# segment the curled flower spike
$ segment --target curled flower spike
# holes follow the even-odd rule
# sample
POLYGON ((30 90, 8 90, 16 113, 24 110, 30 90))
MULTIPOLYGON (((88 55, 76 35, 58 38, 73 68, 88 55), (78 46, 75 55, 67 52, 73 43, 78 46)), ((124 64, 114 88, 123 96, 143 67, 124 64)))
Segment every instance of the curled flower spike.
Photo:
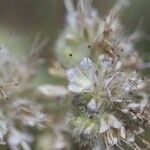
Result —
POLYGON ((22 58, 18 58, 12 55, 5 47, 1 46, 0 49, 0 103, 1 101, 0 107, 0 144, 6 144, 7 149, 14 150, 20 150, 18 149, 27 150, 31 150, 30 145, 33 141, 33 139, 31 135, 27 133, 28 129, 32 127, 36 128, 37 127, 41 129, 45 124, 44 124, 47 119, 45 115, 41 112, 42 106, 37 101, 33 103, 33 99, 25 100, 25 96, 32 98, 36 96, 33 94, 34 89, 31 78, 34 76, 37 70, 37 67, 41 62, 39 58, 39 51, 46 43, 47 39, 41 43, 38 41, 34 43, 31 52, 27 54, 29 56, 23 56, 22 58), (9 97, 9 101, 2 101, 4 99, 8 99, 9 97), (38 43, 38 45, 35 44, 38 43))
POLYGON ((67 62, 64 56, 67 54, 71 60, 76 59, 76 63, 67 64, 67 66, 76 66, 68 69, 66 74, 69 81, 68 89, 74 93, 72 97, 73 104, 75 108, 69 123, 69 130, 75 140, 81 145, 85 145, 96 149, 100 149, 99 143, 101 143, 99 139, 102 139, 102 145, 105 145, 105 148, 110 150, 118 148, 122 150, 130 148, 134 150, 139 150, 141 149, 137 139, 142 135, 142 142, 146 148, 149 145, 144 136, 145 127, 149 127, 150 123, 149 119, 150 113, 149 109, 150 105, 149 100, 149 94, 145 92, 146 83, 137 71, 132 69, 135 68, 142 62, 138 54, 134 49, 135 41, 137 37, 137 33, 128 37, 124 35, 123 28, 119 20, 119 12, 123 7, 128 5, 127 0, 119 0, 107 16, 103 19, 99 17, 97 11, 91 7, 90 0, 79 0, 77 9, 73 4, 74 4, 72 0, 65 0, 66 7, 68 11, 67 16, 67 24, 65 30, 56 43, 56 53, 61 50, 61 51, 57 56, 64 66, 63 62, 67 62), (82 60, 79 65, 77 65, 80 60, 82 60))

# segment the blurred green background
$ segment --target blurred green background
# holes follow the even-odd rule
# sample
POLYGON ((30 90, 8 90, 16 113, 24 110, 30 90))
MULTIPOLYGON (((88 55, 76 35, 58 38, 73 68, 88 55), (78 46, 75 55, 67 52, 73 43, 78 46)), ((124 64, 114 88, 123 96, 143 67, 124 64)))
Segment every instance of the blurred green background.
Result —
MULTIPOLYGON (((19 55, 24 52, 28 51, 36 35, 39 34, 44 38, 47 37, 49 38, 49 44, 43 52, 43 56, 46 57, 52 52, 51 48, 52 49, 57 36, 62 29, 65 23, 65 9, 63 4, 63 0, 0 0, 0 44, 5 45, 10 49, 14 51, 19 55)), ((123 11, 121 16, 124 27, 127 34, 133 32, 141 19, 141 30, 148 35, 150 34, 150 16, 149 18, 150 11, 149 6, 150 8, 150 0, 131 0, 130 6, 123 11)), ((99 11, 102 16, 105 16, 116 1, 117 0, 93 0, 93 4, 99 11)), ((145 61, 149 61, 150 45, 149 39, 143 39, 138 46, 140 47, 140 53, 145 61)))

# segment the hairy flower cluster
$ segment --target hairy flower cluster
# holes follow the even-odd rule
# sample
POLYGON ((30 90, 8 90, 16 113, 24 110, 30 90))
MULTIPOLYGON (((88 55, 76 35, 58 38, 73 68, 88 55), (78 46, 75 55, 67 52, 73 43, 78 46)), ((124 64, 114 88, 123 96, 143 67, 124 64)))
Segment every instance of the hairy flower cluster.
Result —
POLYGON ((97 11, 92 8, 91 5, 90 0, 82 0, 77 2, 77 7, 74 6, 73 1, 74 0, 64 0, 67 11, 67 18, 66 16, 67 23, 63 32, 62 33, 59 37, 56 43, 55 48, 56 55, 60 62, 65 66, 73 66, 73 65, 78 63, 83 57, 83 56, 87 56, 89 54, 89 50, 87 46, 95 37, 99 31, 99 23, 97 11), (84 52, 83 50, 84 48, 84 52))
POLYGON ((134 137, 139 136, 141 128, 144 132, 144 128, 149 125, 149 120, 145 115, 147 114, 146 109, 149 105, 148 96, 143 90, 144 85, 144 81, 140 78, 136 72, 124 72, 121 67, 116 70, 117 67, 111 62, 109 67, 103 68, 103 65, 99 65, 102 63, 98 58, 98 64, 94 64, 89 58, 85 58, 81 61, 80 65, 72 69, 68 69, 67 74, 68 79, 70 82, 68 86, 69 90, 73 92, 78 94, 78 97, 74 99, 76 108, 77 110, 73 119, 71 123, 71 128, 73 128, 73 134, 82 141, 82 137, 88 140, 93 140, 94 143, 95 138, 102 137, 105 143, 107 148, 115 145, 116 147, 121 142, 130 146, 134 147, 135 143, 135 138, 131 143, 128 140, 128 132, 133 134, 134 137), (110 66, 114 66, 113 68, 109 70, 110 66))
POLYGON ((33 142, 34 138, 30 131, 30 134, 28 130, 32 127, 37 127, 38 129, 42 127, 47 120, 46 116, 42 111, 42 109, 41 104, 37 104, 39 103, 33 101, 33 98, 28 98, 31 97, 26 95, 27 91, 32 90, 33 90, 33 87, 28 83, 31 83, 31 80, 36 70, 37 61, 31 62, 31 61, 29 57, 35 58, 33 56, 37 57, 33 51, 31 51, 31 55, 30 55, 19 60, 17 58, 10 54, 10 53, 6 48, 2 46, 0 52, 0 68, 1 66, 0 75, 0 144, 7 144, 8 147, 12 150, 17 150, 21 149, 26 150, 31 150, 31 143, 33 142))
MULTIPOLYGON (((138 67, 142 62, 134 48, 134 43, 139 37, 138 31, 127 37, 124 36, 121 25, 118 19, 118 14, 122 7, 125 1, 119 1, 105 18, 99 18, 95 9, 93 9, 89 0, 79 0, 77 9, 75 9, 71 0, 66 0, 65 3, 68 11, 67 20, 68 24, 57 44, 57 49, 61 50, 65 48, 80 54, 83 53, 83 50, 87 51, 87 46, 89 49, 88 57, 80 56, 83 58, 80 63, 76 63, 75 66, 67 70, 67 78, 69 81, 68 89, 75 94, 73 94, 73 103, 76 111, 73 113, 73 117, 69 123, 70 131, 75 139, 82 145, 88 145, 91 147, 99 147, 94 149, 101 149, 98 145, 102 145, 107 149, 121 149, 121 150, 130 148, 134 150, 140 150, 142 146, 146 149, 149 149, 150 143, 144 138, 144 133, 149 125, 149 113, 148 109, 150 108, 149 99, 149 95, 144 90, 146 83, 137 71, 138 67), (140 141, 142 144, 139 145, 140 141)), ((61 53, 61 58, 66 60, 65 58, 61 53)))

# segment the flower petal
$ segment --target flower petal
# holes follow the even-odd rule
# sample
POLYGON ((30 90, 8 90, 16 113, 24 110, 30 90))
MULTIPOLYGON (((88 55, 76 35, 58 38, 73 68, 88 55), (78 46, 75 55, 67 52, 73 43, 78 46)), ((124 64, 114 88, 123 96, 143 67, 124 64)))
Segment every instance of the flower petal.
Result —
POLYGON ((74 68, 72 69, 68 69, 67 72, 67 77, 70 82, 68 87, 70 91, 77 93, 86 92, 92 92, 94 88, 94 83, 95 85, 96 79, 95 68, 92 62, 89 58, 84 58, 81 62, 79 66, 79 67, 74 68))

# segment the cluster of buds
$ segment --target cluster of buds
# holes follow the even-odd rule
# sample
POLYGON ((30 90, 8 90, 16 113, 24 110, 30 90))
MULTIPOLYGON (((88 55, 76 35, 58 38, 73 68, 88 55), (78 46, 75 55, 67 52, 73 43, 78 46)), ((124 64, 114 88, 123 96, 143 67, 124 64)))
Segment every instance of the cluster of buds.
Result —
POLYGON ((150 106, 148 93, 144 92, 146 83, 137 70, 139 66, 142 62, 134 48, 135 43, 139 37, 138 31, 127 37, 124 35, 123 30, 118 18, 118 14, 124 5, 126 5, 125 1, 119 1, 105 18, 99 18, 96 10, 92 8, 90 0, 79 0, 77 9, 75 9, 72 0, 65 0, 66 7, 68 12, 66 28, 56 43, 56 48, 58 59, 61 55, 60 62, 65 63, 66 59, 65 55, 71 53, 72 60, 78 58, 78 61, 67 70, 67 78, 69 81, 68 89, 73 93, 73 103, 75 110, 69 124, 70 131, 76 141, 77 141, 82 145, 89 145, 92 149, 94 148, 100 150, 101 145, 105 149, 119 149, 123 150, 126 149, 141 150, 142 148, 149 149, 150 145, 149 141, 144 138, 144 132, 150 124, 149 119, 150 112, 149 111, 150 106), (61 49, 61 53, 57 52, 61 49), (77 56, 73 54, 77 52, 77 56), (80 59, 81 63, 77 63, 80 59))

